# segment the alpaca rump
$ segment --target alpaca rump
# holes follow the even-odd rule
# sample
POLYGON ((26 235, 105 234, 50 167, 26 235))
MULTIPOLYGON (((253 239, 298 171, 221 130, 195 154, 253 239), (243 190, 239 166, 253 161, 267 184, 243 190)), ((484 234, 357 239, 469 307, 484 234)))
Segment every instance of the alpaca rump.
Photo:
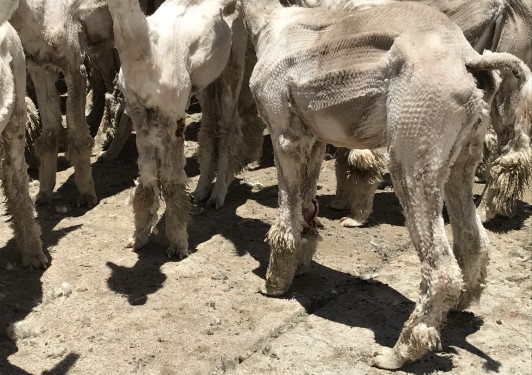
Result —
POLYGON ((14 10, 13 2, 3 1, 0 7, 0 12, 3 22, 0 27, 0 133, 2 137, 3 150, 2 161, 2 185, 6 198, 7 212, 13 219, 11 223, 19 250, 22 256, 22 265, 38 268, 47 266, 48 260, 43 252, 40 237, 40 228, 34 218, 34 208, 29 193, 29 180, 24 155, 25 141, 26 107, 25 95, 26 83, 25 60, 20 40, 16 32, 9 23, 5 21, 9 16, 9 11, 14 10))
MULTIPOLYGON (((530 117, 523 108, 530 105, 530 99, 526 102, 527 91, 524 83, 525 77, 517 78, 510 72, 502 72, 503 82, 495 97, 491 112, 492 120, 499 144, 500 156, 486 161, 486 166, 489 170, 485 192, 482 197, 479 211, 483 220, 488 220, 499 214, 508 216, 514 213, 517 201, 522 198, 526 186, 530 184, 531 165, 530 136, 530 117)), ((526 20, 532 19, 532 3, 522 0, 487 0, 473 4, 469 1, 417 0, 417 2, 429 5, 443 12, 463 30, 464 34, 473 47, 479 52, 486 49, 499 52, 509 52, 524 60, 528 67, 532 67, 532 46, 530 42, 532 35, 532 24, 526 20)), ((325 7, 330 9, 353 10, 379 6, 393 1, 391 0, 302 0, 294 2, 307 7, 325 7)), ((342 186, 355 186, 345 181, 337 181, 339 195, 336 200, 344 206, 348 206, 347 199, 352 199, 353 208, 364 205, 371 193, 346 192, 342 186)), ((356 172, 359 176, 357 180, 358 185, 366 185, 371 189, 371 183, 363 179, 366 175, 363 168, 356 172)), ((354 164, 345 164, 345 168, 356 171, 354 164)), ((346 173, 339 173, 337 178, 345 178, 346 173)), ((343 220, 342 225, 351 222, 343 220)), ((354 212, 350 216, 357 216, 354 212)))
MULTIPOLYGON (((229 108, 234 108, 242 79, 242 73, 229 77, 224 75, 227 64, 233 56, 231 55, 233 42, 232 27, 240 18, 236 1, 194 1, 182 0, 166 1, 149 17, 145 16, 136 0, 109 0, 108 4, 113 23, 116 47, 122 64, 118 82, 125 97, 127 112, 134 126, 139 156, 138 162, 140 175, 132 199, 135 222, 135 231, 130 244, 136 249, 145 245, 158 218, 159 198, 161 194, 166 203, 166 236, 169 242, 168 255, 184 257, 188 254, 187 229, 190 205, 187 199, 183 131, 182 125, 191 95, 205 89, 219 77, 223 79, 234 79, 234 85, 226 87, 227 96, 222 98, 229 108)), ((235 109, 223 112, 230 120, 234 117, 235 109)))
POLYGON ((271 134, 278 174, 279 202, 278 216, 268 233, 270 260, 262 292, 273 297, 288 292, 303 254, 301 244, 307 217, 313 212, 317 181, 326 143, 348 148, 387 148, 387 166, 404 213, 410 236, 421 262, 421 295, 395 346, 378 354, 371 363, 381 368, 398 369, 407 361, 415 360, 440 344, 440 328, 450 308, 465 308, 478 299, 485 284, 489 242, 474 205, 472 190, 476 166, 481 160, 490 107, 498 87, 498 76, 492 69, 508 69, 525 78, 530 75, 522 61, 512 55, 496 53, 482 57, 471 47, 460 29, 445 16, 434 8, 415 3, 401 2, 348 12, 325 9, 283 8, 275 0, 261 1, 244 1, 245 20, 257 52, 257 62, 249 83, 260 114, 271 134), (445 233, 442 213, 445 198, 455 240, 452 249, 445 233))

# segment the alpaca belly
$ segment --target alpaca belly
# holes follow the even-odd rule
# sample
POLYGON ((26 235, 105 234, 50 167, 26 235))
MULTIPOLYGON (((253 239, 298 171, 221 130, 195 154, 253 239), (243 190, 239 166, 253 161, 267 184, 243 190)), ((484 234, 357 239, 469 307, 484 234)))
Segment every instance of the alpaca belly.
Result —
POLYGON ((364 98, 358 99, 321 110, 312 112, 308 114, 309 119, 308 124, 312 131, 321 141, 329 143, 339 147, 354 148, 374 148, 383 147, 386 143, 386 116, 385 95, 368 98, 364 98))

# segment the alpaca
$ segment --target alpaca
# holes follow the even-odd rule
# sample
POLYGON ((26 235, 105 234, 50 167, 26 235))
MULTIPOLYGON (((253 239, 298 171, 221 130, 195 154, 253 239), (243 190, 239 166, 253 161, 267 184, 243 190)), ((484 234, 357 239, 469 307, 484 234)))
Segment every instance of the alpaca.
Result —
MULTIPOLYGON (((169 242, 168 255, 188 256, 187 222, 189 218, 190 204, 186 190, 187 178, 184 169, 186 160, 184 154, 184 123, 185 111, 192 94, 204 89, 223 73, 231 53, 233 28, 239 22, 244 27, 235 1, 192 1, 169 0, 163 3, 152 16, 146 18, 136 0, 108 0, 108 5, 113 21, 116 47, 122 63, 119 80, 126 102, 127 110, 136 131, 140 176, 132 198, 135 222, 135 231, 130 245, 136 249, 143 247, 146 243, 157 218, 160 190, 166 204, 166 236, 169 242)), ((224 101, 234 106, 241 74, 235 85, 227 89, 224 101)))
POLYGON ((29 193, 29 180, 24 156, 25 140, 26 106, 25 97, 26 83, 25 60, 21 43, 17 33, 7 21, 11 15, 17 4, 17 0, 3 0, 0 5, 0 126, 2 149, 1 172, 3 189, 5 193, 8 213, 14 218, 12 223, 17 244, 22 257, 22 264, 31 268, 46 268, 48 260, 42 249, 40 237, 41 231, 34 218, 34 209, 29 193))
MULTIPOLYGON (((527 87, 532 88, 532 77, 527 66, 513 55, 502 53, 481 56, 470 45, 459 28, 440 12, 422 4, 402 2, 352 12, 280 6, 277 0, 248 0, 244 3, 244 18, 257 52, 257 62, 249 82, 261 117, 266 123, 271 135, 278 175, 279 197, 278 215, 267 236, 271 251, 263 293, 270 296, 280 296, 287 292, 299 267, 307 268, 316 247, 317 215, 316 187, 326 143, 349 148, 376 148, 387 146, 387 165, 406 218, 406 224, 421 262, 421 295, 394 348, 384 350, 373 359, 374 366, 389 369, 399 369, 405 362, 415 360, 440 344, 439 330, 449 308, 463 309, 479 298, 485 282, 489 242, 472 200, 472 186, 476 167, 482 156, 482 147, 490 106, 497 89, 498 78, 493 69, 511 69, 514 74, 527 78, 527 87), (445 234, 442 211, 445 198, 453 231, 454 243, 452 249, 445 234)), ((523 90, 520 105, 531 99, 532 92, 523 90)))
MULTIPOLYGON (((502 83, 495 97, 491 110, 491 117, 493 128, 499 142, 497 147, 490 147, 495 154, 484 154, 489 159, 486 168, 486 187, 478 209, 483 221, 491 220, 497 214, 511 216, 515 210, 517 200, 523 196, 525 188, 531 182, 532 168, 532 150, 530 146, 532 117, 529 109, 524 109, 516 116, 519 81, 509 72, 501 72, 502 83)), ((418 0, 416 1, 435 7, 444 13, 463 30, 464 34, 473 47, 479 52, 487 49, 499 52, 509 52, 522 59, 531 69, 532 65, 532 23, 525 21, 532 19, 532 3, 522 0, 485 0, 477 2, 472 7, 470 1, 418 0)), ((384 154, 380 151, 354 150, 338 150, 336 164, 337 189, 335 198, 329 206, 339 210, 350 209, 350 215, 341 219, 341 225, 351 227, 363 225, 372 212, 373 198, 384 168, 384 154)), ((302 0, 301 6, 314 7, 321 6, 333 9, 359 9, 399 0, 302 0)))
POLYGON ((35 204, 50 204, 55 184, 57 165, 58 141, 61 123, 60 98, 54 86, 59 72, 63 72, 68 89, 66 114, 68 131, 66 155, 75 167, 75 182, 80 195, 77 201, 78 206, 85 205, 90 208, 97 203, 91 169, 90 157, 93 140, 90 134, 85 117, 86 73, 84 59, 87 54, 92 55, 91 64, 101 70, 107 82, 112 80, 107 55, 112 52, 113 43, 112 22, 104 3, 98 0, 19 0, 19 7, 13 14, 10 21, 19 34, 27 59, 27 68, 34 84, 42 122, 42 133, 34 145, 40 161, 39 176, 40 185, 35 204))

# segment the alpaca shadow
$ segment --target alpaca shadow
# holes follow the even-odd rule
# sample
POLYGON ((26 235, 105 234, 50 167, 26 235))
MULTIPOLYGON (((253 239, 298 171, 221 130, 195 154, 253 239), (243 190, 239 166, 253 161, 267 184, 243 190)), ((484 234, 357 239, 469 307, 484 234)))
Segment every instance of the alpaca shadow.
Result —
POLYGON ((532 205, 530 202, 518 201, 515 210, 516 214, 511 217, 506 217, 498 215, 485 224, 484 222, 484 227, 489 230, 493 232, 500 233, 506 233, 511 231, 518 230, 522 229, 526 220, 532 216, 532 205))
POLYGON ((161 272, 161 268, 165 263, 172 262, 178 262, 178 258, 168 258, 166 251, 167 247, 152 240, 146 246, 134 252, 138 254, 138 260, 132 268, 117 265, 111 262, 106 263, 111 271, 111 276, 107 279, 107 284, 110 290, 122 295, 127 296, 129 304, 133 306, 144 305, 147 301, 149 295, 158 291, 162 287, 167 277, 161 272))
MULTIPOLYGON (((207 209, 197 215, 192 216, 188 228, 189 249, 193 253, 199 245, 209 240, 215 235, 221 235, 233 243, 239 256, 246 254, 250 246, 259 251, 263 260, 261 264, 266 264, 268 256, 268 246, 262 241, 270 225, 260 220, 252 220, 241 217, 236 214, 237 208, 244 204, 249 197, 256 194, 251 193, 251 188, 243 184, 233 187, 227 197, 224 207, 219 210, 207 209)), ((107 281, 109 289, 126 296, 131 305, 142 305, 146 303, 149 295, 158 291, 163 285, 166 277, 161 271, 162 265, 168 262, 178 262, 177 258, 168 259, 166 249, 164 235, 164 214, 157 225, 158 235, 150 235, 150 242, 143 248, 136 251, 138 259, 133 267, 123 267, 108 261, 107 265, 111 270, 111 274, 107 281)), ((258 195, 268 197, 261 190, 258 195)))
MULTIPOLYGON (((41 278, 45 270, 29 270, 18 267, 21 263, 21 257, 15 240, 11 239, 0 251, 1 269, 5 270, 9 268, 9 264, 15 264, 14 269, 0 272, 0 374, 20 375, 29 373, 8 362, 8 357, 18 351, 16 343, 8 338, 6 328, 15 322, 23 320, 42 300, 43 295, 41 278)), ((77 225, 57 230, 51 230, 56 223, 44 221, 39 219, 43 234, 42 236, 44 251, 50 259, 50 255, 46 248, 57 244, 63 236, 81 227, 77 225)), ((71 354, 55 367, 57 371, 48 373, 56 374, 67 373, 61 369, 68 370, 73 364, 71 354)))
MULTIPOLYGON (((294 298, 306 308, 307 312, 331 321, 343 324, 350 327, 357 327, 371 330, 374 334, 375 342, 381 346, 393 347, 397 340, 404 324, 415 307, 415 303, 391 287, 378 281, 364 280, 345 273, 336 271, 317 263, 313 262, 309 274, 296 278, 289 293, 288 298, 294 298), (334 280, 333 294, 324 295, 323 291, 330 291, 330 280, 334 280), (343 284, 335 284, 343 279, 343 284)), ((431 373, 436 371, 447 372, 452 372, 454 367, 449 354, 456 353, 454 347, 459 347, 485 360, 483 366, 486 371, 500 372, 501 363, 467 341, 467 337, 480 329, 483 323, 482 319, 469 312, 450 312, 447 318, 447 324, 442 327, 442 352, 431 352, 419 360, 405 365, 402 370, 408 373, 417 374, 431 373)))

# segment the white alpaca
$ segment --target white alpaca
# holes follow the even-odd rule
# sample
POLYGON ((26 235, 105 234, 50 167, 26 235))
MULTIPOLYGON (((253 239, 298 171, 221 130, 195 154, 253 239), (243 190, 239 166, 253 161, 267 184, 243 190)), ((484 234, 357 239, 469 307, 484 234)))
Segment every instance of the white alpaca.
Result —
MULTIPOLYGON (((20 4, 10 20, 20 36, 27 59, 27 66, 36 90, 37 99, 42 121, 42 133, 35 145, 40 162, 39 175, 40 184, 39 192, 35 198, 36 204, 50 203, 55 185, 57 165, 58 139, 61 127, 60 97, 55 88, 55 83, 59 72, 63 72, 68 89, 66 114, 68 131, 66 155, 75 167, 75 182, 80 194, 77 204, 91 207, 96 204, 97 200, 92 177, 90 157, 93 140, 89 132, 85 117, 86 73, 83 62, 87 53, 91 53, 93 66, 97 66, 101 62, 101 69, 105 74, 111 70, 107 66, 110 60, 102 57, 111 52, 113 45, 112 34, 112 22, 104 2, 96 0, 19 0, 20 4)), ((106 82, 112 81, 112 73, 109 77, 105 77, 106 82)))
MULTIPOLYGON (((482 220, 488 220, 499 214, 509 216, 514 212, 517 200, 523 197, 525 188, 531 182, 532 168, 532 149, 530 145, 532 123, 531 104, 517 108, 519 101, 519 80, 510 72, 503 71, 501 75, 502 81, 491 109, 491 121, 499 142, 495 150, 497 155, 490 155, 486 173, 486 186, 479 209, 482 220)), ((528 66, 532 68, 532 23, 526 20, 532 19, 532 3, 524 0, 484 0, 473 3, 468 0, 455 1, 441 0, 417 0, 418 2, 432 6, 443 12, 463 30, 464 34, 473 47, 479 52, 486 49, 498 52, 509 52, 522 59, 528 66)), ((373 198, 384 167, 384 155, 381 151, 360 150, 338 150, 336 162, 337 192, 330 207, 341 210, 350 209, 350 216, 341 219, 341 225, 348 227, 363 225, 372 212, 373 198)), ((393 0, 302 0, 302 5, 313 7, 321 6, 331 9, 352 10, 389 3, 393 0)))
MULTIPOLYGON (((222 74, 230 55, 232 42, 232 22, 238 22, 238 11, 235 1, 209 1, 169 0, 162 4, 152 16, 146 18, 136 0, 107 0, 113 20, 116 46, 121 60, 120 85, 126 101, 128 114, 131 118, 136 131, 140 176, 132 199, 135 221, 135 232, 131 243, 135 249, 145 245, 157 218, 160 190, 166 204, 166 236, 169 242, 168 255, 186 256, 188 252, 187 226, 190 205, 186 191, 187 177, 184 170, 185 162, 183 138, 185 110, 192 94, 206 87, 222 74)), ((238 92, 239 87, 230 87, 233 93, 238 92)))
POLYGON ((29 194, 27 168, 24 157, 25 138, 26 108, 25 96, 26 84, 25 59, 19 37, 13 28, 7 21, 17 5, 17 0, 1 0, 0 5, 0 132, 3 144, 3 156, 1 172, 8 213, 13 217, 13 227, 18 247, 22 255, 22 262, 24 266, 35 267, 46 267, 48 260, 43 252, 40 237, 40 228, 33 217, 34 209, 29 194))
MULTIPOLYGON (((404 212, 410 235, 421 262, 421 295, 394 348, 385 350, 373 359, 373 365, 396 370, 407 361, 415 360, 440 344, 439 328, 450 308, 464 309, 480 296, 485 283, 489 242, 472 200, 472 187, 475 169, 482 155, 482 147, 490 105, 497 88, 497 75, 491 69, 509 69, 532 83, 530 71, 524 63, 512 55, 501 53, 481 56, 468 43, 460 29, 441 13, 433 8, 415 3, 400 2, 352 12, 280 6, 277 0, 246 0, 244 4, 245 19, 257 51, 257 61, 250 83, 260 115, 269 128, 276 159, 279 190, 279 209, 277 219, 267 234, 271 252, 263 293, 274 297, 286 293, 298 268, 307 268, 316 246, 316 186, 326 143, 349 148, 377 148, 386 146, 389 157, 387 165, 404 212), (453 231, 454 243, 452 249, 445 234, 442 211, 445 199, 453 231)), ((532 99, 522 96, 521 102, 532 99)))

